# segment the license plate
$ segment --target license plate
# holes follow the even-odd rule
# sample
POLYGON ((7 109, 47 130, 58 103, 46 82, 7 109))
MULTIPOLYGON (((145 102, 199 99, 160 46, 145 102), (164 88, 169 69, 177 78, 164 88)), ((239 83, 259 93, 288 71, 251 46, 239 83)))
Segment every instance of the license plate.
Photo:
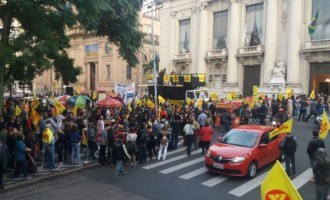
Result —
POLYGON ((224 169, 224 165, 219 163, 213 163, 213 167, 216 168, 220 169, 224 169))

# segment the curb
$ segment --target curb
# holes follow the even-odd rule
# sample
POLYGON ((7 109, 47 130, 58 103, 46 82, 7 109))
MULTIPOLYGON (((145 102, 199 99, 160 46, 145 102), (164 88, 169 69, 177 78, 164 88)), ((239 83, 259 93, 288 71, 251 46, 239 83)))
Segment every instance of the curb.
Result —
POLYGON ((77 172, 82 171, 88 169, 94 168, 98 166, 101 166, 100 163, 93 163, 91 164, 87 164, 84 166, 70 169, 59 172, 56 173, 56 172, 42 177, 34 178, 28 181, 24 181, 13 184, 5 185, 5 187, 3 191, 1 192, 0 193, 4 193, 10 191, 24 187, 30 186, 30 185, 34 184, 47 180, 60 177, 65 176, 72 173, 73 172, 77 172))

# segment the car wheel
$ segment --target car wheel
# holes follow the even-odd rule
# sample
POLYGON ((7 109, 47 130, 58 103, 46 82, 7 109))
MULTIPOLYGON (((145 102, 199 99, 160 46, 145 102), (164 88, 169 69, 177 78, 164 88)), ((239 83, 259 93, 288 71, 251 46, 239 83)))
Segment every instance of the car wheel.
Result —
POLYGON ((254 178, 256 176, 257 170, 257 163, 254 161, 249 165, 247 174, 246 176, 250 179, 254 178))

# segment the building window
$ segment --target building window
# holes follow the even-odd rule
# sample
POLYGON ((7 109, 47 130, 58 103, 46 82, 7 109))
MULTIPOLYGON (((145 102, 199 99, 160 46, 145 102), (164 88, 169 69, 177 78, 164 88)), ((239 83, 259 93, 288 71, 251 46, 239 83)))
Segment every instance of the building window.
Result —
POLYGON ((106 75, 107 79, 110 79, 110 72, 111 74, 110 69, 110 65, 106 65, 107 74, 106 75))
POLYGON ((127 64, 126 78, 130 80, 131 78, 132 80, 132 67, 128 65, 127 64))
POLYGON ((180 54, 189 53, 190 51, 190 19, 186 19, 188 20, 181 20, 179 23, 179 46, 180 54))
MULTIPOLYGON (((317 40, 330 39, 330 12, 328 11, 330 7, 330 1, 328 0, 313 0, 312 17, 315 17, 316 13, 319 12, 318 17, 316 24, 316 28, 314 33, 310 35, 312 40, 317 40)), ((310 22, 310 20, 308 24, 312 23, 310 22)))
POLYGON ((246 33, 245 42, 245 46, 256 46, 262 44, 263 40, 263 17, 264 13, 263 12, 264 8, 264 4, 263 3, 261 4, 257 4, 249 6, 247 6, 246 11, 246 22, 245 27, 246 33))
POLYGON ((226 48, 227 36, 227 31, 228 15, 228 11, 220 11, 222 12, 218 12, 214 13, 214 28, 213 45, 213 49, 221 49, 226 48))

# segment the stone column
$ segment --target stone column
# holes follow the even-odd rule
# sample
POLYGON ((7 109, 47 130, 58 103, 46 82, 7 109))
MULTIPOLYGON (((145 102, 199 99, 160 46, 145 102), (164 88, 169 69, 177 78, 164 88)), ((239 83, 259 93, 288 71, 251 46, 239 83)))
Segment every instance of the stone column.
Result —
POLYGON ((240 28, 240 5, 239 1, 235 0, 232 0, 231 3, 230 10, 229 23, 228 44, 227 43, 228 55, 227 76, 227 84, 228 86, 233 85, 238 85, 238 61, 236 57, 239 48, 240 28))
POLYGON ((85 68, 86 82, 86 90, 90 90, 90 71, 89 64, 87 61, 85 64, 85 68))
POLYGON ((209 22, 208 12, 207 1, 206 3, 205 1, 201 3, 200 13, 201 11, 200 18, 200 31, 199 36, 200 34, 199 41, 199 46, 198 50, 199 52, 198 69, 198 73, 206 73, 206 63, 205 59, 206 53, 208 50, 208 42, 204 39, 207 38, 208 38, 209 22))
POLYGON ((264 68, 264 72, 263 83, 268 83, 271 79, 272 75, 272 71, 276 61, 277 36, 277 15, 278 1, 274 0, 267 0, 266 9, 266 21, 265 44, 264 43, 265 49, 264 68))
POLYGON ((102 86, 99 85, 100 80, 99 82, 99 74, 98 61, 93 62, 95 63, 95 89, 97 89, 102 86))
POLYGON ((288 50, 287 73, 287 84, 290 85, 297 85, 299 84, 300 76, 300 54, 301 36, 302 32, 301 28, 302 22, 302 12, 303 10, 302 5, 303 1, 299 0, 290 0, 289 2, 288 0, 289 6, 288 13, 289 15, 288 20, 289 18, 288 26, 289 30, 288 37, 288 50))

